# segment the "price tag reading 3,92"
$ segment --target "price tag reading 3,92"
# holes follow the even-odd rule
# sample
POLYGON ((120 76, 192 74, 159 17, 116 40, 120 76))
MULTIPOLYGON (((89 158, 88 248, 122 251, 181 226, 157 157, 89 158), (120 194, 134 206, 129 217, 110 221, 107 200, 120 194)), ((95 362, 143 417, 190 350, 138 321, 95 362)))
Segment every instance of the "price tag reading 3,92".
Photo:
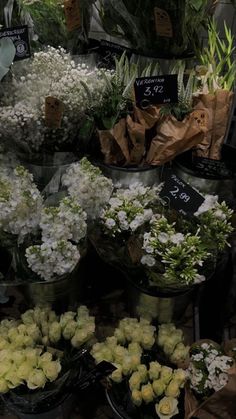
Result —
POLYGON ((190 214, 194 214, 204 202, 204 197, 196 191, 189 185, 173 173, 170 173, 167 177, 164 184, 163 188, 160 194, 161 198, 163 199, 170 208, 173 208, 185 215, 190 214))
POLYGON ((178 88, 177 75, 162 75, 164 76, 147 77, 137 78, 134 85, 135 91, 136 102, 137 106, 142 108, 146 108, 151 105, 178 103, 178 88))

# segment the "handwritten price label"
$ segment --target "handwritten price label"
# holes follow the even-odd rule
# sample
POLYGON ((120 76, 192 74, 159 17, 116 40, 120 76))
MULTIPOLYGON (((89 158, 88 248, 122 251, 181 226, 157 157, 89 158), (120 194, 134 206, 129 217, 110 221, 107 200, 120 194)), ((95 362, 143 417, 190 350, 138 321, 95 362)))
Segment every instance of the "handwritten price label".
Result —
POLYGON ((177 75, 165 75, 163 76, 149 77, 137 78, 134 85, 135 91, 136 102, 138 107, 145 108, 151 105, 178 103, 178 88, 177 75))
POLYGON ((166 178, 163 188, 160 194, 161 198, 165 201, 167 205, 185 215, 189 214, 193 214, 197 211, 204 201, 204 197, 197 192, 192 187, 177 176, 173 173, 170 172, 166 178))

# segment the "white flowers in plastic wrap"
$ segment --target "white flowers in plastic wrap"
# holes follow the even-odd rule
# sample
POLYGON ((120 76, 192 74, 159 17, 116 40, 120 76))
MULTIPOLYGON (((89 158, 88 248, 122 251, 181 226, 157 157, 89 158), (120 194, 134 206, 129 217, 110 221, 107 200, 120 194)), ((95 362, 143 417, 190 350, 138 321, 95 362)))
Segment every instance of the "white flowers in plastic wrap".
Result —
MULTIPOLYGON (((106 338, 105 342, 97 343, 93 346, 91 353, 97 363, 105 360, 114 364, 117 369, 112 373, 111 378, 114 382, 122 382, 123 376, 127 376, 140 367, 142 351, 151 349, 155 342, 155 338, 154 335, 156 328, 150 324, 147 320, 143 319, 138 320, 134 318, 125 318, 120 321, 118 328, 114 332, 114 336, 106 338)), ((145 371, 142 372, 145 376, 145 371)))
POLYGON ((23 240, 24 236, 35 231, 39 224, 42 205, 42 198, 36 186, 33 181, 33 176, 25 169, 21 166, 17 166, 14 171, 10 171, 0 168, 0 228, 5 232, 18 236, 19 242, 23 240))
POLYGON ((70 196, 86 211, 88 218, 93 219, 97 218, 100 214, 103 208, 109 200, 113 189, 113 185, 111 180, 102 175, 100 169, 94 166, 85 157, 78 163, 72 164, 63 177, 63 185, 67 187, 70 196))
MULTIPOLYGON (((76 312, 67 312, 59 316, 48 307, 36 307, 23 313, 20 320, 15 321, 3 320, 0 324, 0 393, 5 393, 9 390, 22 385, 26 385, 29 389, 34 390, 44 387, 47 382, 52 382, 56 380, 61 370, 61 362, 64 356, 63 345, 63 341, 71 341, 71 347, 78 348, 87 342, 93 336, 95 329, 95 322, 94 317, 90 316, 87 307, 81 305, 76 312), (59 351, 58 352, 57 345, 60 341, 59 351), (47 350, 43 349, 47 345, 47 350)), ((68 344, 64 345, 68 350, 68 344)))
POLYGON ((204 342, 204 343, 194 344, 191 349, 190 356, 191 354, 188 372, 191 388, 197 392, 201 396, 208 396, 215 392, 220 390, 227 384, 229 379, 228 374, 229 369, 233 366, 234 360, 230 357, 225 355, 221 348, 217 344, 204 342))
POLYGON ((159 187, 146 187, 139 183, 134 183, 126 189, 117 189, 113 194, 107 206, 103 211, 101 216, 101 220, 105 233, 115 237, 118 233, 127 232, 132 233, 152 219, 153 213, 152 209, 154 205, 158 200, 159 187))

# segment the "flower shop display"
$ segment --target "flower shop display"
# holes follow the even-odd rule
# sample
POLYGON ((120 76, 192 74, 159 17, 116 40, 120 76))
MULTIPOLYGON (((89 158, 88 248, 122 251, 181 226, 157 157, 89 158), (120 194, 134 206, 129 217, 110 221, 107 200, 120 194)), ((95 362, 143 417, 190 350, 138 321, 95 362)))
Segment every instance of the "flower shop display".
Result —
POLYGON ((105 32, 121 41, 120 43, 126 42, 133 49, 140 54, 171 58, 192 54, 194 47, 200 45, 199 27, 206 26, 209 16, 214 9, 216 2, 200 1, 196 4, 196 2, 190 0, 186 1, 156 1, 154 2, 149 0, 136 2, 125 0, 121 0, 117 2, 112 0, 99 0, 98 4, 98 8, 102 25, 105 32))
POLYGON ((76 386, 81 375, 81 359, 86 352, 85 345, 87 346, 95 330, 94 317, 90 316, 87 307, 79 306, 76 312, 65 312, 59 316, 48 306, 41 307, 37 306, 33 309, 29 310, 22 314, 20 320, 2 320, 0 324, 0 357, 1 361, 0 382, 0 392, 4 401, 10 410, 21 417, 28 414, 33 418, 42 413, 51 411, 71 396, 73 390, 76 386))
POLYGON ((223 419, 227 417, 233 419, 235 410, 236 375, 235 362, 233 358, 226 355, 223 349, 217 344, 211 341, 201 341, 194 343, 190 350, 190 364, 188 370, 189 381, 190 385, 188 386, 186 391, 185 412, 185 417, 190 418, 196 416, 200 418, 206 417, 213 418, 217 415, 223 419))
POLYGON ((177 355, 181 356, 184 361, 188 355, 189 347, 185 347, 183 343, 183 333, 172 324, 160 326, 156 336, 156 328, 150 325, 149 321, 142 318, 139 320, 135 318, 124 318, 119 322, 119 326, 115 330, 113 336, 107 337, 104 342, 94 344, 91 353, 97 363, 102 360, 106 360, 113 363, 117 368, 110 377, 112 384, 112 388, 107 390, 107 394, 108 400, 115 413, 120 417, 125 418, 169 418, 175 415, 179 412, 178 404, 179 395, 183 399, 183 388, 187 378, 186 372, 182 369, 169 364, 168 358, 171 354, 173 363, 180 360, 177 355), (164 345, 164 352, 162 348, 164 345))

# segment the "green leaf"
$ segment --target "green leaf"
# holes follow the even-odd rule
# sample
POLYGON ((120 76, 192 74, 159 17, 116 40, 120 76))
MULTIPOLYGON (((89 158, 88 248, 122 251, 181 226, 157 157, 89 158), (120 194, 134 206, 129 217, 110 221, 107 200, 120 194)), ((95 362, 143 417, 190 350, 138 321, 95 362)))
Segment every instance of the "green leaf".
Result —
POLYGON ((2 79, 7 73, 14 59, 16 50, 13 41, 9 38, 4 38, 0 40, 0 82, 2 79))

